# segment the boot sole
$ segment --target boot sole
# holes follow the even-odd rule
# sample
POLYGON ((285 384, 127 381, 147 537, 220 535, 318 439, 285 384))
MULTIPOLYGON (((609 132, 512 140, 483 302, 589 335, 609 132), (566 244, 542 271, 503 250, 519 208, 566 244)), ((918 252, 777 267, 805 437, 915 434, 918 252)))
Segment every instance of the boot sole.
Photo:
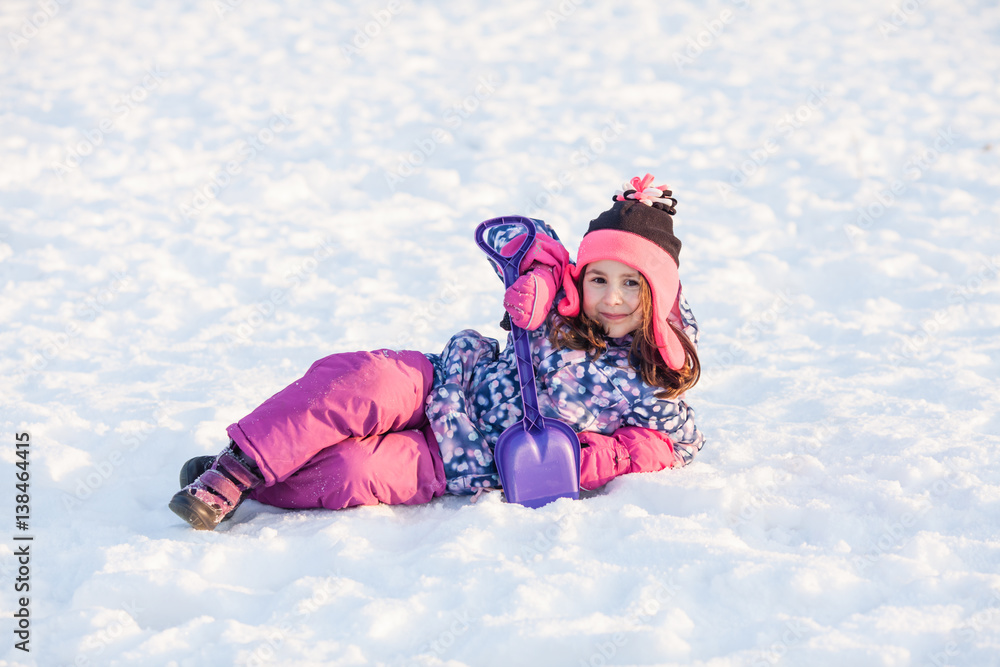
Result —
POLYGON ((217 526, 215 513, 202 502, 184 491, 180 491, 173 496, 168 506, 174 513, 184 520, 196 530, 213 530, 217 526))

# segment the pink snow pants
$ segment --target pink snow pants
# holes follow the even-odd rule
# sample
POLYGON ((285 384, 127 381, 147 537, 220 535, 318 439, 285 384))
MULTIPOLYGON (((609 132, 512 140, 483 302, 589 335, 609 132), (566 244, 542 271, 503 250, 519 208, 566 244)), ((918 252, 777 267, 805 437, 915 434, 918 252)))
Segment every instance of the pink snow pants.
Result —
POLYGON ((433 384, 433 367, 422 352, 379 350, 331 355, 314 363, 304 376, 264 402, 249 415, 228 427, 227 433, 243 452, 253 457, 265 477, 265 485, 255 490, 251 497, 263 503, 284 508, 344 508, 358 505, 426 503, 445 492, 445 476, 439 449, 424 412, 425 399, 433 384))

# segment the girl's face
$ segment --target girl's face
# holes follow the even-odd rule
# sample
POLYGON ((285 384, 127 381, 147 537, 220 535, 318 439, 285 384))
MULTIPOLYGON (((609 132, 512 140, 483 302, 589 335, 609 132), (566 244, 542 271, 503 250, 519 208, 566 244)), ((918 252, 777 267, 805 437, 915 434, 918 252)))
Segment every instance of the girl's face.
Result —
POLYGON ((612 260, 602 260, 589 264, 586 268, 583 281, 582 308, 585 315, 600 324, 610 338, 619 338, 636 330, 642 323, 642 310, 640 306, 641 282, 641 274, 636 270, 622 263, 612 260))

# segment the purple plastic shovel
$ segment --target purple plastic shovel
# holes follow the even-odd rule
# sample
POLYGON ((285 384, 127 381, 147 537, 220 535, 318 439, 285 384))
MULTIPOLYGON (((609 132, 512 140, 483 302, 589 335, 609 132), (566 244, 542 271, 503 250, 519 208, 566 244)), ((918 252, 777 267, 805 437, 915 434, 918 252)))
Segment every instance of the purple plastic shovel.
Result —
MULTIPOLYGON (((554 419, 542 417, 538 408, 535 371, 532 363, 529 336, 523 329, 511 324, 524 415, 523 419, 507 428, 500 436, 494 449, 494 458, 499 474, 501 486, 508 501, 532 508, 536 508, 563 497, 578 499, 580 486, 580 444, 577 434, 566 424, 554 419)), ((536 228, 530 219, 520 216, 507 216, 482 222, 476 229, 476 242, 503 271, 505 287, 509 287, 519 278, 519 264, 535 240, 536 228), (484 239, 485 232, 492 227, 519 224, 526 228, 527 236, 513 257, 504 257, 492 248, 484 239)))

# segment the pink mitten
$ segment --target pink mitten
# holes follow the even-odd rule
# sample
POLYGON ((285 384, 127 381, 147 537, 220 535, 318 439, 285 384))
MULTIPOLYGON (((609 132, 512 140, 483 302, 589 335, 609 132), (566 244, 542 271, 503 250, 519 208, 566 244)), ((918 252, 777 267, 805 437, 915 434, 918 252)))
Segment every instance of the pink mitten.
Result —
POLYGON ((504 307, 510 315, 511 322, 522 329, 535 330, 540 326, 551 308, 557 287, 550 267, 539 264, 520 276, 504 294, 504 307))
POLYGON ((640 472, 653 472, 683 464, 675 454, 673 445, 668 435, 662 432, 639 427, 622 427, 610 435, 584 431, 578 434, 581 444, 581 487, 590 490, 596 489, 622 474, 640 472))
MULTIPOLYGON (((552 302, 569 264, 569 255, 561 243, 546 235, 538 234, 534 243, 521 261, 520 270, 524 272, 506 292, 504 298, 504 306, 509 314, 512 323, 525 330, 535 330, 541 325, 552 306, 552 302)), ((518 250, 526 237, 522 234, 513 239, 501 249, 501 254, 510 258, 518 250)))

